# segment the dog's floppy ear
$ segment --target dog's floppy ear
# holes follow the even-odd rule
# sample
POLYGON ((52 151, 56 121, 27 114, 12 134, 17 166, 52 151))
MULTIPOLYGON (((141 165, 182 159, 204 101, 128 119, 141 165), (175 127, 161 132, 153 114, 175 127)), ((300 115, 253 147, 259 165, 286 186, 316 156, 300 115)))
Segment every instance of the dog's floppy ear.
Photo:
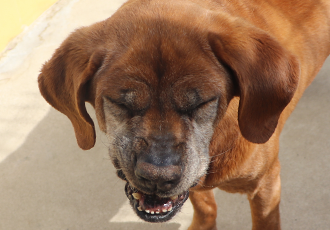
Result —
POLYGON ((69 118, 73 126, 79 147, 85 150, 92 148, 95 143, 96 136, 93 122, 86 110, 85 101, 88 101, 89 93, 89 82, 102 64, 105 54, 97 43, 101 41, 96 37, 95 33, 88 33, 89 28, 82 28, 69 36, 55 52, 50 60, 45 63, 38 78, 40 92, 46 101, 69 118), (89 35, 92 34, 94 38, 89 35))
POLYGON ((294 94, 298 84, 299 74, 299 68, 298 61, 273 38, 265 32, 253 27, 236 25, 234 28, 220 32, 213 32, 209 34, 209 41, 213 52, 219 61, 231 70, 238 84, 240 100, 239 104, 238 119, 240 129, 243 136, 248 140, 255 143, 264 143, 269 140, 276 128, 281 113, 291 100, 294 94))

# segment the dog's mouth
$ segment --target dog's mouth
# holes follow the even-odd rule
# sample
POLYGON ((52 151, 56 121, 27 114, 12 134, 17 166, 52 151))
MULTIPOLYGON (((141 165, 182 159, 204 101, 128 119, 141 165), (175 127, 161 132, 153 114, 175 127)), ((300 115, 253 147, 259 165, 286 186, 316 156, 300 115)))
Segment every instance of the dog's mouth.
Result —
POLYGON ((174 196, 170 197, 160 197, 154 194, 152 195, 146 194, 140 191, 133 187, 128 183, 127 183, 125 187, 125 192, 134 210, 140 218, 146 221, 151 222, 164 222, 170 220, 180 209, 189 196, 189 190, 179 195, 174 196))

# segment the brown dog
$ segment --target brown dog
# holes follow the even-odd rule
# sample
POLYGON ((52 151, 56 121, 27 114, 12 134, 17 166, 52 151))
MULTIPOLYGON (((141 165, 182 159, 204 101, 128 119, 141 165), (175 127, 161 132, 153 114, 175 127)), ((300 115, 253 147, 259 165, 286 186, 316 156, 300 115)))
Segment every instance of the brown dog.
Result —
POLYGON ((127 181, 125 191, 137 215, 148 222, 160 222, 169 220, 180 208, 189 195, 195 211, 190 229, 216 229, 216 206, 212 191, 216 187, 229 192, 247 193, 250 203, 254 229, 280 229, 279 203, 280 199, 280 166, 278 158, 279 135, 287 118, 294 108, 303 92, 316 75, 330 51, 330 2, 326 0, 249 0, 245 1, 233 0, 131 0, 120 8, 111 18, 88 27, 81 28, 70 35, 56 51, 52 58, 44 66, 39 77, 40 91, 47 101, 71 120, 79 146, 83 149, 91 149, 95 142, 95 132, 93 122, 86 111, 85 102, 89 102, 94 106, 100 128, 106 133, 110 144, 110 155, 120 177, 127 181))

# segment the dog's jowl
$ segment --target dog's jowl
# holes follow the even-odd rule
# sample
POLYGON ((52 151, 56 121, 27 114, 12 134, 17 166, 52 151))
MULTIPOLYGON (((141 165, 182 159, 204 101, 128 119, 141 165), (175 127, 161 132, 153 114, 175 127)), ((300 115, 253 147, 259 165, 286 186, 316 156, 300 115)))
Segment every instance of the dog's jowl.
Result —
POLYGON ((93 105, 100 128, 107 135, 110 155, 119 177, 126 181, 125 192, 135 213, 146 222, 163 222, 173 218, 189 196, 195 211, 190 229, 216 229, 216 205, 211 189, 216 187, 229 192, 247 193, 251 208, 253 228, 259 230, 280 229, 280 216, 279 212, 280 192, 279 136, 286 120, 294 108, 306 87, 310 84, 330 52, 330 2, 326 0, 315 1, 303 0, 296 1, 274 0, 265 1, 251 0, 246 1, 186 0, 131 0, 123 5, 113 16, 96 24, 78 29, 67 38, 43 67, 39 76, 39 87, 42 95, 52 106, 64 114, 71 120, 79 146, 83 149, 93 148, 95 141, 94 123, 85 109, 85 101, 93 105))

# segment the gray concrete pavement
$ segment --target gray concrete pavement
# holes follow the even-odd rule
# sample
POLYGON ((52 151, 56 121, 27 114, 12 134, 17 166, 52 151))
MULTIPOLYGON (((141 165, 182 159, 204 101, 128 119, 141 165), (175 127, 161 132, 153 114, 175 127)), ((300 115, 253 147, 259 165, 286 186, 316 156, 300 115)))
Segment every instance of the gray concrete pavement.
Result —
MULTIPOLYGON (((181 214, 170 223, 156 224, 149 224, 139 221, 129 208, 124 192, 124 183, 116 177, 114 169, 107 154, 107 141, 105 135, 97 131, 97 144, 92 150, 84 151, 77 146, 71 124, 65 116, 51 108, 40 95, 37 86, 37 76, 42 65, 70 32, 76 28, 102 20, 110 16, 124 1, 120 0, 61 0, 47 12, 22 36, 17 39, 19 43, 1 57, 0 64, 0 230, 7 230, 72 230, 109 229, 113 230, 130 229, 185 229, 191 220, 191 205, 187 202, 181 214)), ((325 230, 330 228, 330 70, 330 59, 328 59, 315 81, 307 90, 286 125, 281 137, 280 157, 282 166, 282 196, 281 209, 283 229, 316 230, 325 230)), ((218 229, 251 229, 249 205, 244 195, 230 194, 217 190, 216 197, 218 204, 218 229)), ((94 120, 93 110, 90 106, 88 109, 94 120)))

